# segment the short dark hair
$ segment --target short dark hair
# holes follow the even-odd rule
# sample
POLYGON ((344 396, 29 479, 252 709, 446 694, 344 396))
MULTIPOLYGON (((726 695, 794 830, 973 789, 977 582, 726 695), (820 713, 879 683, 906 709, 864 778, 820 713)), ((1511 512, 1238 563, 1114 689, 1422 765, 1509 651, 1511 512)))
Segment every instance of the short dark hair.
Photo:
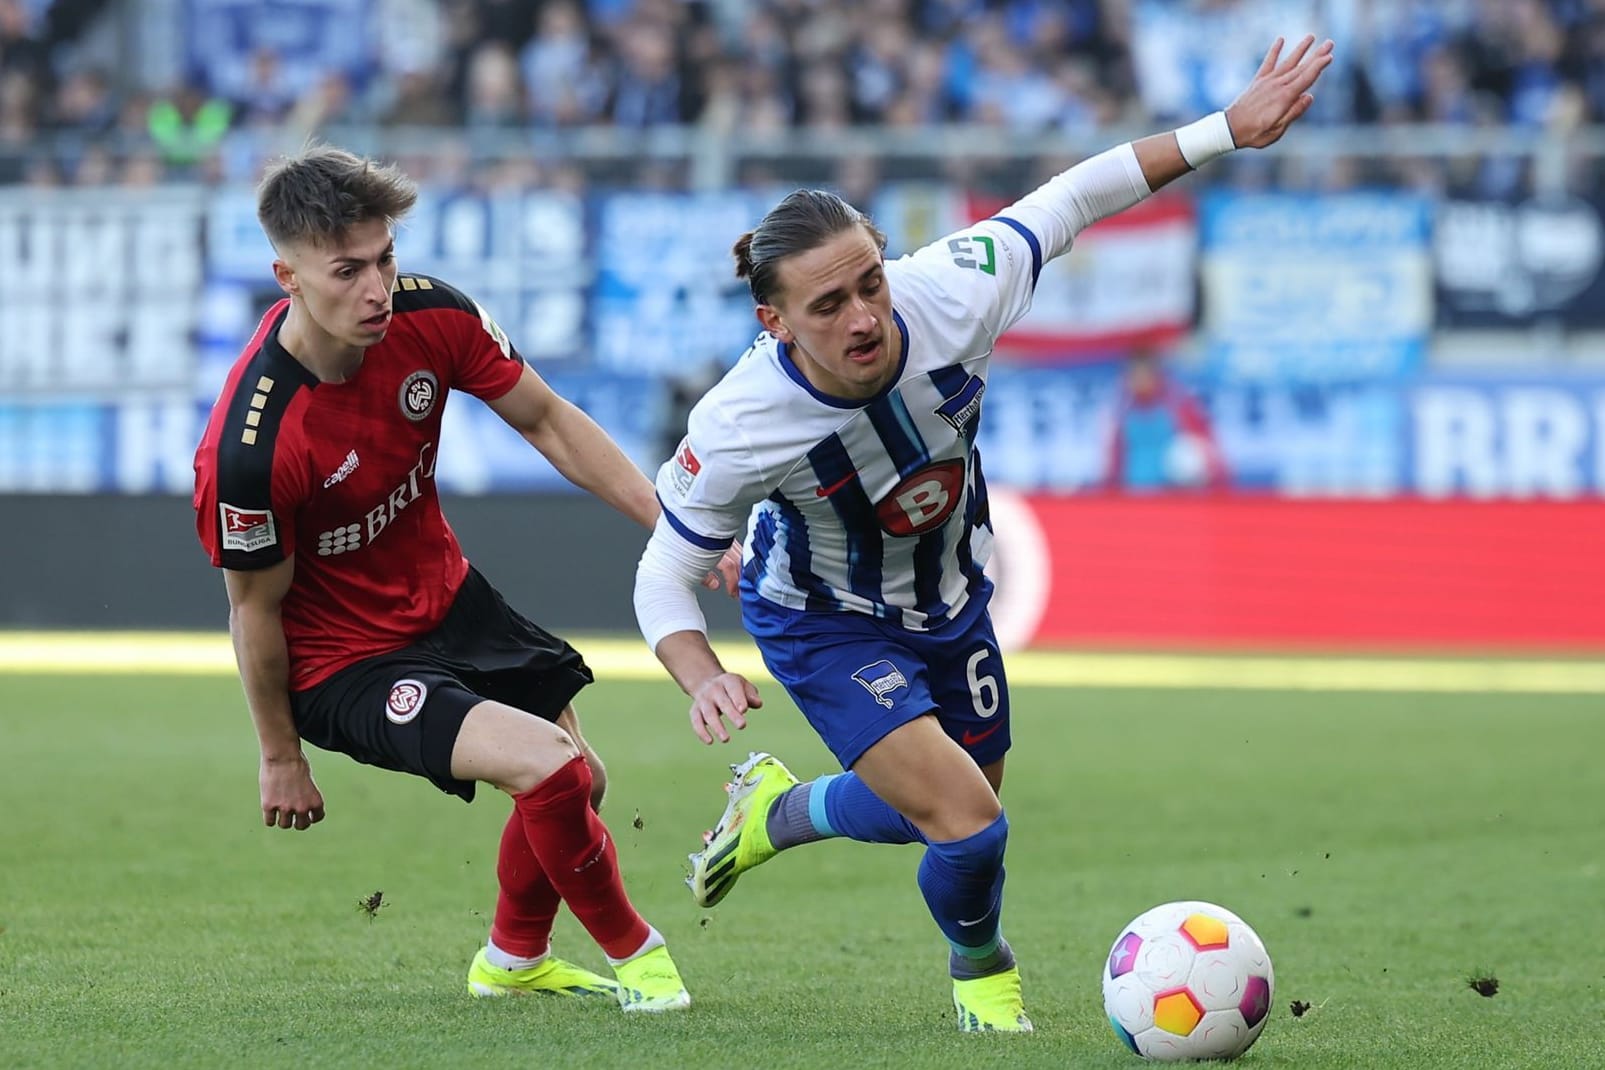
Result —
POLYGON ((410 211, 419 196, 416 185, 394 165, 385 165, 332 146, 316 145, 271 163, 257 189, 258 219, 276 250, 288 243, 309 242, 319 247, 338 242, 352 225, 380 218, 391 224, 410 211))
POLYGON ((834 193, 816 189, 797 189, 766 214, 755 229, 742 235, 733 246, 737 277, 748 280, 754 300, 759 304, 768 304, 778 288, 778 271, 781 262, 794 255, 819 247, 836 235, 857 226, 863 227, 883 252, 888 239, 866 215, 834 193))

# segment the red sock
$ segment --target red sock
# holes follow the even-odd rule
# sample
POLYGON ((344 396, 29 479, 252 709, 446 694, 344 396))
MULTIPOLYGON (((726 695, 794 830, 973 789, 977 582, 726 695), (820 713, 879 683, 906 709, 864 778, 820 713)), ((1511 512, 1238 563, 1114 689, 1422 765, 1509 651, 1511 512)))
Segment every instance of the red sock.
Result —
POLYGON ((521 818, 528 844, 551 883, 582 925, 610 958, 621 959, 639 950, 650 934, 650 929, 631 904, 624 889, 612 836, 590 805, 592 773, 584 757, 580 755, 526 793, 514 797, 515 813, 521 818))
POLYGON ((490 936, 497 948, 519 958, 537 958, 549 949, 552 926, 560 903, 560 897, 530 847, 523 820, 515 807, 503 831, 497 865, 497 874, 500 886, 490 936))

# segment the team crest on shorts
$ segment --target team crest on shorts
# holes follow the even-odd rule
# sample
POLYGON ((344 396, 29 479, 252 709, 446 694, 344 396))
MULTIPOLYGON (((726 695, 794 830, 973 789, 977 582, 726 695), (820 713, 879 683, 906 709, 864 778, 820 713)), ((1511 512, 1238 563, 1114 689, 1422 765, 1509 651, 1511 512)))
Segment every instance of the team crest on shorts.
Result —
POLYGON ((386 715, 389 720, 398 725, 404 725, 414 720, 421 710, 427 696, 427 688, 422 682, 412 679, 402 679, 394 682, 386 701, 386 715))
POLYGON ((426 418, 434 407, 439 393, 437 379, 430 371, 420 369, 410 374, 402 384, 399 395, 399 402, 402 413, 410 420, 416 422, 426 418))
POLYGON ((865 666, 853 673, 853 678, 867 689, 876 702, 889 709, 893 706, 893 700, 887 696, 898 688, 908 688, 908 681, 902 672, 890 662, 882 659, 865 666))

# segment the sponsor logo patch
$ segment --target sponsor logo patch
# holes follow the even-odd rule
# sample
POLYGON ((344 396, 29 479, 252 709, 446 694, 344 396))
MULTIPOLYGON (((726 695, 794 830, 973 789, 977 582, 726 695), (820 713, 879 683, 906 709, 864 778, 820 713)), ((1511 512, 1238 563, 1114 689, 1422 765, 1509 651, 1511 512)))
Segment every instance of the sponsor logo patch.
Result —
POLYGON ((876 514, 883 530, 894 537, 908 537, 922 534, 945 524, 963 498, 965 487, 966 473, 964 461, 950 460, 933 463, 905 478, 876 504, 876 514))
POLYGON ((427 687, 416 679, 401 679, 394 683, 386 701, 386 716, 393 723, 403 725, 412 721, 419 714, 427 697, 427 687))
POLYGON ((271 511, 246 509, 225 503, 219 503, 222 537, 222 549, 251 552, 277 544, 276 526, 271 511))
POLYGON ((888 697, 890 693, 900 688, 908 688, 908 681, 902 672, 890 662, 883 659, 866 665, 853 673, 853 678, 869 691, 876 702, 887 708, 893 707, 893 700, 888 697))
POLYGON ((338 528, 320 533, 316 550, 317 556, 332 556, 359 549, 362 544, 361 526, 357 523, 352 523, 338 528))
POLYGON ((393 489, 385 499, 371 509, 358 521, 341 524, 318 534, 317 556, 332 556, 355 551, 373 542, 396 518, 400 512, 423 497, 427 490, 427 481, 433 476, 436 456, 433 442, 426 442, 420 449, 418 461, 408 472, 405 480, 393 489))
POLYGON ((400 407, 403 414, 408 419, 415 422, 420 421, 430 414, 435 405, 439 392, 437 379, 431 372, 421 369, 410 374, 403 382, 399 394, 400 407))
POLYGON ((700 462, 692 450, 688 438, 683 438, 677 448, 670 469, 671 481, 678 494, 683 497, 688 494, 701 470, 700 462))

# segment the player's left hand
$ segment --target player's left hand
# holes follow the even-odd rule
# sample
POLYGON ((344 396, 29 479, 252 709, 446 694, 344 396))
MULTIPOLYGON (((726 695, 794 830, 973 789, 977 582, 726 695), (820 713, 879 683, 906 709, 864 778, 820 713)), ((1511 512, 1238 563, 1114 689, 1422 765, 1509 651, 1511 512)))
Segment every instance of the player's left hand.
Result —
POLYGON ((1290 125, 1301 117, 1314 102, 1310 91, 1323 71, 1333 62, 1333 41, 1327 40, 1312 50, 1316 37, 1308 34, 1283 62, 1279 60, 1285 39, 1279 37, 1272 45, 1252 82, 1225 111, 1235 144, 1239 147, 1265 148, 1279 140, 1290 125))
POLYGON ((702 583, 707 589, 716 591, 723 588, 730 597, 734 598, 738 594, 742 565, 742 556, 741 543, 736 541, 724 554, 714 571, 709 573, 702 583))
POLYGON ((746 728, 748 710, 763 707, 762 699, 754 685, 739 673, 721 672, 696 688, 692 695, 692 703, 689 713, 693 731, 704 744, 712 744, 716 738, 720 743, 728 743, 731 737, 723 722, 727 717, 732 726, 738 730, 746 728))

